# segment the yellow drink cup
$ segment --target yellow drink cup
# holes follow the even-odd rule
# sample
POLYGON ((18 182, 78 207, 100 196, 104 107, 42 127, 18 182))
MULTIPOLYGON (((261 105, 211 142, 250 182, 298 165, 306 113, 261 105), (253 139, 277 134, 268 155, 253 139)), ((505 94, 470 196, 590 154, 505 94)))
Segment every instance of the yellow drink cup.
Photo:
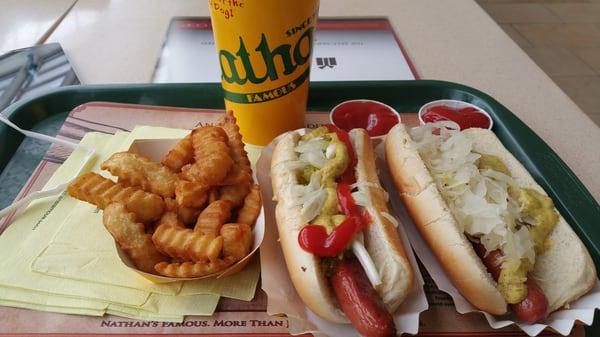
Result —
POLYGON ((264 145, 283 132, 303 127, 307 101, 313 37, 317 19, 319 0, 209 0, 212 27, 222 73, 222 85, 224 93, 226 109, 232 110, 238 122, 244 142, 256 145, 264 145))

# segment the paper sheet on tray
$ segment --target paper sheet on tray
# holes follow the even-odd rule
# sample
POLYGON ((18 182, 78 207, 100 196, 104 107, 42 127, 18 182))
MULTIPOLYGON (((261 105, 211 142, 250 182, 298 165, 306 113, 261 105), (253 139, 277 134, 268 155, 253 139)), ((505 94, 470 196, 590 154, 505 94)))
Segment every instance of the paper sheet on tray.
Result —
MULTIPOLYGON (((263 149, 257 164, 257 175, 261 187, 265 210, 265 236, 261 250, 262 288, 268 295, 267 312, 272 315, 277 314, 286 314, 289 321, 289 332, 294 335, 304 333, 324 334, 330 336, 360 336, 356 330, 349 324, 337 324, 326 321, 314 314, 303 304, 291 282, 278 240, 278 233, 274 216, 275 212, 270 176, 270 164, 273 150, 278 138, 263 149)), ((419 327, 419 314, 429 308, 423 288, 424 283, 404 229, 400 225, 398 230, 413 269, 415 277, 413 288, 410 294, 393 316, 398 334, 404 333, 417 334, 419 327)))
MULTIPOLYGON (((503 317, 496 317, 484 312, 480 311, 464 298, 453 285, 436 258, 419 233, 407 212, 395 188, 390 188, 390 200, 395 213, 405 225, 406 232, 415 252, 440 290, 450 295, 458 312, 462 314, 473 312, 479 312, 484 315, 490 327, 497 329, 516 324, 526 333, 531 336, 536 336, 547 327, 551 327, 562 335, 570 334, 576 319, 588 325, 592 325, 595 309, 600 308, 600 284, 598 280, 594 289, 579 300, 571 304, 569 309, 563 309, 553 313, 541 324, 528 324, 516 323, 511 316, 503 317)), ((380 177, 384 186, 393 186, 393 181, 387 169, 380 172, 380 177)), ((385 158, 381 147, 376 151, 380 157, 385 158)))
POLYGON ((25 303, 34 306, 56 307, 83 310, 87 310, 97 312, 99 316, 104 312, 108 305, 107 301, 94 300, 49 294, 44 292, 40 292, 11 287, 4 287, 0 287, 0 298, 4 301, 11 301, 25 303))
POLYGON ((16 288, 0 287, 0 305, 31 309, 36 310, 71 314, 101 316, 106 313, 131 318, 161 321, 181 322, 184 317, 181 312, 202 316, 211 315, 214 311, 218 303, 219 297, 214 295, 170 296, 151 294, 145 304, 141 306, 131 306, 103 301, 86 299, 32 291, 16 288))
POLYGON ((40 311, 55 313, 78 315, 99 316, 103 316, 106 312, 106 310, 99 310, 84 308, 76 307, 60 306, 56 306, 46 305, 42 303, 34 303, 19 301, 4 300, 0 300, 0 306, 19 308, 40 311))
MULTIPOLYGON (((120 287, 111 287, 104 285, 98 285, 98 287, 90 287, 84 283, 71 281, 31 272, 30 267, 34 259, 48 244, 77 201, 71 198, 66 198, 63 193, 60 197, 49 197, 37 200, 31 203, 27 210, 0 236, 0 253, 3 257, 0 261, 0 285, 34 290, 40 292, 61 294, 68 296, 103 300, 131 305, 142 305, 147 299, 150 293, 143 291, 138 291, 120 287)), ((48 182, 47 186, 52 186, 66 178, 71 176, 71 172, 81 160, 84 155, 83 151, 76 150, 63 165, 56 172, 48 182)), ((90 134, 86 140, 86 144, 96 144, 96 150, 101 151, 99 144, 106 145, 101 139, 100 134, 90 134)))

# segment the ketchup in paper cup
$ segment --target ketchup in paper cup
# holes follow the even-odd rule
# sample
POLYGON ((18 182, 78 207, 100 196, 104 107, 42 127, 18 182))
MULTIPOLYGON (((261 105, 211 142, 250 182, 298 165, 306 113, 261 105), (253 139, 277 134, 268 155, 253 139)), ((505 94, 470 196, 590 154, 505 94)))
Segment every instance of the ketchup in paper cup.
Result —
POLYGON ((356 99, 342 102, 333 108, 330 113, 330 119, 331 123, 347 132, 355 128, 364 128, 372 139, 379 139, 384 137, 392 127, 400 122, 400 115, 395 109, 383 103, 377 101, 364 99, 356 99))
POLYGON ((430 123, 440 121, 454 121, 459 125, 461 130, 475 127, 479 128, 490 129, 491 131, 493 124, 493 120, 487 112, 475 105, 461 101, 455 100, 436 100, 428 103, 422 106, 418 113, 420 124, 430 123))

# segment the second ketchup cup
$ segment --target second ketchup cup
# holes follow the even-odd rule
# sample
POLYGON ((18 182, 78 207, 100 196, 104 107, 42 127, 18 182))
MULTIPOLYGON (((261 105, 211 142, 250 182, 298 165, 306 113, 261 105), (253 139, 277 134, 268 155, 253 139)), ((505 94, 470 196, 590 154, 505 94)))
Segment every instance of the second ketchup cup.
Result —
POLYGON ((447 120, 456 122, 460 126, 461 130, 473 127, 486 128, 491 130, 493 126, 493 120, 487 112, 481 108, 473 104, 456 100, 444 99, 446 100, 438 100, 430 102, 422 106, 418 113, 419 120, 421 125, 426 123, 447 120))

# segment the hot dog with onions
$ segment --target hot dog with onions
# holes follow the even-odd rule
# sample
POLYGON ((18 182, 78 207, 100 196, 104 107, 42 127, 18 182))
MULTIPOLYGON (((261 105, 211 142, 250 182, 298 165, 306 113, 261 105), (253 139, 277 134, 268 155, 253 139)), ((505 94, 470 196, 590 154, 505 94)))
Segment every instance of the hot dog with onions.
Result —
POLYGON ((412 286, 413 272, 395 227, 395 221, 387 209, 386 202, 387 194, 379 184, 371 142, 364 129, 356 129, 347 133, 329 124, 301 135, 295 131, 283 135, 274 149, 271 166, 271 173, 274 196, 277 201, 276 214, 280 242, 291 279, 301 299, 314 313, 327 320, 338 323, 351 323, 364 336, 390 336, 396 334, 392 314, 407 296, 412 286))
POLYGON ((544 319, 549 313, 574 301, 592 288, 597 277, 595 267, 586 248, 554 206, 552 201, 526 170, 504 147, 491 130, 474 128, 461 131, 454 122, 439 122, 408 130, 401 124, 394 127, 387 136, 385 143, 386 159, 396 185, 415 224, 459 292, 478 309, 496 315, 506 314, 510 309, 521 323, 534 323, 544 319))

